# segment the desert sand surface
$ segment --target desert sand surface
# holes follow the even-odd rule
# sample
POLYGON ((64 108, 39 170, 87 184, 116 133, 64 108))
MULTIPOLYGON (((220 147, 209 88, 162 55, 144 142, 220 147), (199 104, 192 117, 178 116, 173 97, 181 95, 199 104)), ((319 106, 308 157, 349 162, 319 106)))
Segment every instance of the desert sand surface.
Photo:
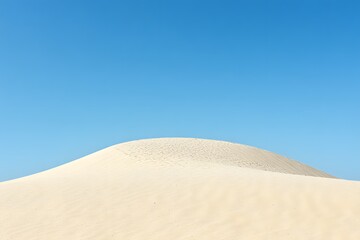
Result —
POLYGON ((0 240, 163 240, 206 240, 271 239, 282 240, 333 239, 360 240, 360 182, 338 179, 318 170, 268 151, 244 145, 212 140, 177 138, 163 138, 134 141, 115 145, 53 169, 26 177, 0 183, 0 240))

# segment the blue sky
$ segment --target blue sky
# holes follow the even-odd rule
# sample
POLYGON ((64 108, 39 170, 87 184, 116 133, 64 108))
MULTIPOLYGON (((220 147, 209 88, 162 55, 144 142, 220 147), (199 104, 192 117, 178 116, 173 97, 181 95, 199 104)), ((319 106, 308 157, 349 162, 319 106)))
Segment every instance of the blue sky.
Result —
POLYGON ((0 181, 21 177, 54 167, 114 144, 142 138, 175 136, 219 139, 256 146, 290 157, 342 178, 360 180, 360 5, 355 1, 277 1, 200 1, 196 0, 166 1, 94 1, 2 0, 0 7, 0 181))

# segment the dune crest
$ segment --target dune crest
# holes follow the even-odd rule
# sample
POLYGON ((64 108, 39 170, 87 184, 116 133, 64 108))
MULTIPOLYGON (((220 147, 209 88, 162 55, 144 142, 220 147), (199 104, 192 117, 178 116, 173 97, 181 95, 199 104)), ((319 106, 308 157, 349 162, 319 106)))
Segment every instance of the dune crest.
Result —
POLYGON ((360 182, 342 180, 333 178, 328 174, 274 153, 249 146, 212 140, 177 138, 165 138, 134 141, 115 145, 56 168, 23 178, 0 183, 0 239, 9 240, 55 240, 66 239, 73 240, 158 239, 201 239, 227 239, 360 239, 360 182))
POLYGON ((271 152, 250 146, 222 141, 186 138, 160 138, 158 139, 150 139, 134 141, 112 146, 117 150, 127 155, 133 161, 140 161, 147 162, 151 161, 158 165, 165 165, 169 164, 178 165, 184 165, 206 163, 214 163, 232 166, 250 168, 260 170, 301 175, 325 177, 333 177, 328 174, 301 163, 271 152))

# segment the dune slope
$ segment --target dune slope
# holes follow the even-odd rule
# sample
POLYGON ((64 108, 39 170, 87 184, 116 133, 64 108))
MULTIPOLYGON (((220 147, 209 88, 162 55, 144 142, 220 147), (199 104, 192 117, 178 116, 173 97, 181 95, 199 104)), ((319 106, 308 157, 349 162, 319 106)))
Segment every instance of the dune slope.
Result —
POLYGON ((328 239, 360 239, 360 182, 336 179, 325 173, 300 163, 267 151, 243 145, 211 140, 166 138, 135 141, 113 146, 64 165, 35 175, 0 183, 0 239, 9 240, 53 240, 67 239, 71 240, 160 239, 207 239, 328 239))

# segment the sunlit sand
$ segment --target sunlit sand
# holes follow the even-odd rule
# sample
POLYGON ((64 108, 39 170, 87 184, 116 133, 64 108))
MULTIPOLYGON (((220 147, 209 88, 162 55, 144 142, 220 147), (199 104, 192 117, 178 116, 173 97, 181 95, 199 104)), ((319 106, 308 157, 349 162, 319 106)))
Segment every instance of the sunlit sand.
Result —
POLYGON ((329 239, 360 240, 360 182, 337 179, 326 173, 276 154, 253 147, 220 141, 182 138, 163 138, 134 141, 115 145, 56 168, 30 176, 0 183, 0 240, 159 240, 236 240, 269 239, 300 240, 329 239))

